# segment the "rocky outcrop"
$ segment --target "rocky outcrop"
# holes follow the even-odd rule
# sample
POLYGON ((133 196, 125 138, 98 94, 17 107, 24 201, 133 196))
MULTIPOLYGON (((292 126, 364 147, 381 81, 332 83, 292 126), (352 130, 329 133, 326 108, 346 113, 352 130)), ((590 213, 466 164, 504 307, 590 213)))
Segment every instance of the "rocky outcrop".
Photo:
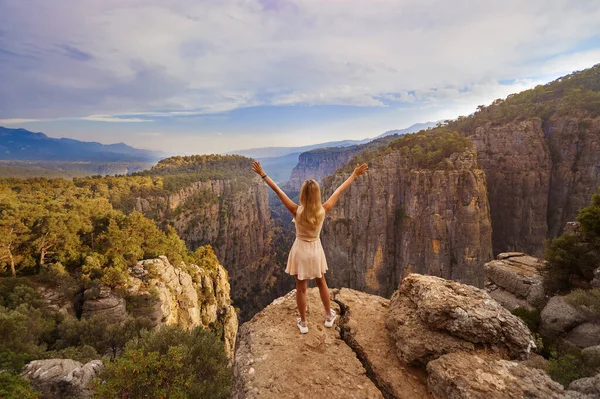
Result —
POLYGON ((390 312, 385 324, 395 341, 397 354, 399 358, 410 364, 424 365, 444 354, 459 351, 473 351, 477 349, 488 349, 511 358, 522 359, 527 358, 531 350, 535 347, 531 333, 523 322, 495 301, 484 290, 436 277, 412 274, 404 279, 398 290, 391 299, 390 312))
POLYGON ((516 362, 488 358, 462 352, 457 352, 445 355, 428 363, 427 367, 428 375, 428 385, 435 398, 454 399, 479 398, 484 399, 525 398, 554 399, 575 398, 582 397, 573 392, 566 392, 560 384, 554 381, 545 373, 538 369, 527 367, 516 362))
MULTIPOLYGON (((517 397, 540 398, 588 398, 575 392, 566 391, 541 370, 529 368, 520 362, 508 361, 501 357, 526 355, 531 335, 522 322, 494 301, 482 290, 435 277, 414 275, 407 277, 391 301, 381 297, 345 288, 332 290, 332 307, 339 308, 338 330, 323 327, 323 309, 317 287, 307 291, 308 334, 300 334, 296 326, 295 290, 276 300, 241 327, 234 362, 232 398, 384 398, 388 399, 447 398, 494 398, 517 397), (458 345, 447 352, 423 361, 419 366, 409 365, 403 355, 396 356, 397 342, 410 340, 428 347, 434 347, 433 339, 443 336, 454 337, 456 341, 469 343, 465 348, 458 345), (387 321, 400 314, 408 314, 423 321, 420 329, 408 330, 401 336, 388 333, 387 321)), ((444 339, 438 339, 437 345, 445 345, 444 339)))
POLYGON ((300 335, 296 326, 296 313, 295 290, 275 301, 253 317, 251 321, 244 323, 240 329, 234 361, 232 395, 234 399, 249 398, 275 398, 279 399, 294 398, 383 398, 382 394, 368 377, 365 369, 350 347, 345 344, 339 333, 334 329, 326 329, 323 325, 323 310, 317 290, 313 288, 307 292, 309 334, 300 335))
POLYGON ((29 379, 34 389, 38 390, 43 393, 44 397, 58 399, 62 398, 77 399, 86 399, 90 398, 94 395, 90 389, 90 382, 102 371, 103 363, 99 360, 94 360, 85 364, 69 359, 49 359, 45 360, 36 360, 29 363, 25 366, 22 375, 29 379))
MULTIPOLYGON (((411 166, 410 160, 398 150, 377 157, 371 162, 369 172, 355 181, 328 215, 322 231, 322 240, 330 268, 327 274, 328 280, 333 286, 345 286, 385 296, 390 296, 402 278, 412 272, 435 275, 483 287, 484 279, 483 264, 492 258, 491 229, 484 171, 478 167, 475 156, 469 152, 454 154, 446 161, 446 170, 417 169, 411 166)), ((324 181, 324 198, 328 197, 348 176, 343 174, 336 174, 324 181)))
POLYGON ((127 316, 126 303, 124 298, 112 291, 110 287, 103 286, 87 289, 84 293, 84 297, 83 301, 81 317, 85 318, 100 317, 116 322, 120 322, 125 320, 127 316))
POLYGON ((600 118, 591 119, 581 115, 554 115, 542 124, 542 119, 536 118, 497 125, 490 123, 474 128, 469 136, 475 145, 479 161, 486 174, 493 230, 493 241, 494 253, 521 251, 542 257, 544 240, 561 234, 567 222, 575 219, 579 209, 589 204, 589 200, 600 184, 600 118))
POLYGON ((486 279, 485 288, 489 295, 509 310, 511 311, 519 307, 525 308, 529 310, 542 308, 545 301, 545 291, 541 272, 544 265, 543 261, 537 258, 529 256, 522 253, 515 252, 511 253, 503 253, 498 255, 496 260, 491 261, 485 264, 485 269, 486 279))
POLYGON ((226 270, 220 265, 216 265, 215 269, 204 269, 193 264, 187 265, 182 262, 178 268, 171 264, 166 257, 162 256, 158 258, 138 262, 136 266, 130 269, 129 286, 128 292, 131 297, 131 311, 134 316, 142 316, 149 317, 155 326, 163 325, 177 325, 183 328, 188 329, 199 326, 216 331, 221 332, 225 350, 229 357, 233 357, 238 326, 237 313, 231 304, 230 289, 226 270))

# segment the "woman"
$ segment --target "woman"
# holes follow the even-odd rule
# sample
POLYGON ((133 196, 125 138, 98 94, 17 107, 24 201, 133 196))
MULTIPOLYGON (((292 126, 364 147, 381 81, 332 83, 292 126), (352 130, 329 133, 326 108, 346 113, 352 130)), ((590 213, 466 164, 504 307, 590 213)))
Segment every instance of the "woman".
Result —
POLYGON ((260 163, 256 161, 253 164, 253 170, 262 177, 265 181, 274 191, 288 210, 293 215, 296 229, 296 239, 290 251, 285 272, 294 276, 296 280, 296 300, 300 316, 297 320, 297 326, 302 334, 309 332, 306 320, 306 300, 307 280, 315 279, 325 311, 324 327, 332 327, 337 316, 334 310, 330 308, 330 297, 324 274, 328 269, 325 255, 319 237, 325 214, 331 210, 340 196, 356 178, 368 170, 367 164, 357 165, 352 174, 331 196, 325 203, 321 204, 321 194, 319 184, 313 179, 306 180, 303 184, 300 191, 300 205, 295 204, 264 171, 260 163))

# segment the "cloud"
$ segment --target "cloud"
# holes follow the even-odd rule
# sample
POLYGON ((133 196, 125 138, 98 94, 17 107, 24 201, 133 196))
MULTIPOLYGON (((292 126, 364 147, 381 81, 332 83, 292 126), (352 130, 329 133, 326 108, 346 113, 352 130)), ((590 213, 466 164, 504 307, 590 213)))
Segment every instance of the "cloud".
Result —
POLYGON ((99 122, 124 123, 135 123, 152 122, 152 119, 133 118, 129 118, 106 115, 91 115, 91 116, 79 118, 77 119, 83 120, 99 122))
MULTIPOLYGON (((348 0, 344 1, 288 0, 182 0, 174 3, 155 0, 64 0, 57 4, 41 0, 8 0, 0 3, 0 119, 37 119, 82 118, 112 122, 125 122, 119 115, 143 114, 176 117, 210 114, 263 105, 348 105, 362 107, 392 107, 404 104, 447 102, 470 97, 464 92, 491 89, 501 92, 498 81, 556 76, 600 61, 600 3, 596 0, 471 1, 467 0, 348 0)), ((148 120, 141 116, 128 122, 148 120)))
POLYGON ((0 125, 20 125, 26 123, 36 122, 40 121, 37 119, 26 119, 14 118, 12 119, 0 119, 0 125))

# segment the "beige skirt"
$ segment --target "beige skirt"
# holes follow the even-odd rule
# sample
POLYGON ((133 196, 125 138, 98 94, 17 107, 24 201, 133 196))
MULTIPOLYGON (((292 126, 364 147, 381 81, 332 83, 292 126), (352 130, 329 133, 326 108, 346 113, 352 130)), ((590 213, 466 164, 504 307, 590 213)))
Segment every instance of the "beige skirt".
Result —
POLYGON ((285 272, 291 275, 296 275, 299 280, 322 278, 324 274, 328 269, 326 258, 320 239, 313 241, 304 241, 296 238, 290 251, 288 258, 287 266, 285 272))

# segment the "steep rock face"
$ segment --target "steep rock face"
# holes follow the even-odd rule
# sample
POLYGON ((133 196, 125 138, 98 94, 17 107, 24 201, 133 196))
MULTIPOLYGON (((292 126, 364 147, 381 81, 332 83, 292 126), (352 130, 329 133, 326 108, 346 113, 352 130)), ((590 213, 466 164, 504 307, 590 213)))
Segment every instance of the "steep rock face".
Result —
POLYGON ((545 139, 540 120, 530 120, 499 126, 489 125, 478 127, 470 138, 474 142, 478 156, 478 160, 486 174, 493 231, 493 247, 495 252, 521 251, 541 255, 543 242, 548 232, 547 216, 551 169, 551 156, 545 139))
POLYGON ((537 258, 529 256, 523 253, 515 252, 511 253, 500 253, 496 259, 485 264, 486 281, 485 287, 490 296, 500 303, 506 308, 511 311, 519 307, 523 307, 529 309, 542 309, 545 299, 545 291, 541 271, 544 266, 543 261, 537 258))
POLYGON ((273 225, 268 204, 267 188, 260 177, 254 177, 250 182, 242 183, 231 180, 209 180, 192 183, 176 192, 164 197, 154 197, 138 198, 134 208, 161 223, 172 223, 180 236, 191 250, 205 244, 211 244, 221 264, 226 265, 231 280, 232 298, 242 310, 242 314, 248 315, 265 306, 261 300, 265 298, 269 302, 282 292, 277 290, 279 282, 278 278, 282 273, 273 255, 275 251, 274 244, 273 225))
POLYGON ((548 214, 548 237, 555 237, 561 234, 566 224, 576 218, 579 209, 590 204, 590 199, 600 185, 600 118, 591 119, 578 116, 552 117, 544 129, 552 159, 552 168, 548 214))
POLYGON ((567 222, 576 218, 578 209, 588 205, 591 196, 600 184, 600 118, 588 119, 581 116, 554 116, 544 123, 538 118, 498 125, 489 124, 475 128, 469 136, 475 145, 480 163, 486 174, 493 230, 493 241, 494 253, 513 251, 522 251, 538 256, 543 256, 543 240, 560 235, 567 222))
POLYGON ((316 151, 310 151, 299 154, 298 163, 292 171, 290 179, 287 186, 295 190, 299 190, 303 182, 307 179, 312 178, 321 183, 324 177, 328 176, 334 173, 337 169, 345 164, 353 158, 356 154, 362 150, 362 147, 354 146, 347 148, 335 148, 330 150, 326 149, 320 149, 316 151))
POLYGON ((233 278, 244 267, 263 256, 267 250, 270 237, 269 230, 271 223, 266 187, 258 176, 247 185, 231 180, 211 180, 195 182, 165 197, 138 198, 135 209, 160 222, 172 222, 179 236, 184 240, 190 249, 206 244, 211 244, 221 263, 227 266, 233 278))
MULTIPOLYGON (((323 228, 322 239, 330 269, 327 273, 328 281, 334 286, 349 286, 360 290, 389 297, 403 277, 412 272, 436 275, 482 287, 484 281, 483 264, 492 258, 491 230, 484 172, 477 165, 475 156, 471 153, 453 154, 447 161, 446 170, 413 169, 407 157, 395 151, 374 159, 366 175, 359 177, 345 193, 327 217, 323 228)), ((335 175, 324 183, 324 197, 328 197, 348 176, 340 174, 335 175)))
POLYGON ((167 258, 163 256, 159 258, 141 261, 130 271, 129 286, 129 294, 135 298, 131 311, 136 316, 144 316, 149 317, 156 327, 162 324, 169 325, 177 325, 183 328, 188 329, 199 326, 221 332, 225 350, 229 357, 233 357, 238 325, 237 315, 230 298, 230 287, 225 269, 220 265, 214 270, 205 270, 193 264, 189 265, 181 264, 178 268, 171 265, 167 258))

